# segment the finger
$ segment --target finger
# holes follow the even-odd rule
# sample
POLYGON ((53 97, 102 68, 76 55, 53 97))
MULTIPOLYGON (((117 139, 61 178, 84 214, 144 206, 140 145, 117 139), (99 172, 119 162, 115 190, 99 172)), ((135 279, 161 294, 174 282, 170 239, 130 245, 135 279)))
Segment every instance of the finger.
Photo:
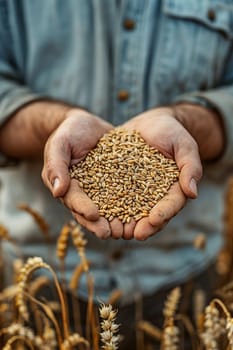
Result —
POLYGON ((111 231, 109 223, 105 218, 101 217, 96 221, 95 222, 85 219, 82 215, 78 214, 75 212, 72 213, 77 222, 78 222, 89 231, 93 232, 98 238, 102 239, 106 239, 110 237, 111 235, 111 231))
POLYGON ((78 214, 83 216, 86 220, 93 221, 95 221, 99 219, 99 214, 98 209, 94 203, 79 186, 78 181, 74 179, 71 179, 70 184, 70 186, 64 197, 62 198, 65 205, 72 211, 78 214))
POLYGON ((183 140, 178 143, 177 150, 175 150, 175 156, 176 162, 180 170, 179 181, 182 189, 188 198, 196 198, 198 194, 197 189, 197 182, 201 179, 202 175, 202 166, 196 142, 191 138, 185 142, 183 140))
POLYGON ((136 221, 133 219, 131 219, 130 223, 128 223, 124 224, 124 228, 123 237, 125 240, 129 240, 133 238, 134 236, 134 230, 136 225, 136 221))
POLYGON ((53 142, 47 142, 44 153, 44 165, 42 173, 42 177, 45 184, 50 190, 54 197, 59 197, 63 196, 66 192, 69 186, 70 182, 69 167, 71 156, 71 152, 67 142, 62 142, 61 138, 57 139, 53 138, 53 142))
POLYGON ((116 218, 114 219, 110 222, 111 234, 113 238, 118 239, 122 237, 123 235, 123 225, 121 221, 118 219, 116 218))
POLYGON ((158 231, 155 230, 157 230, 154 226, 150 224, 148 216, 144 218, 140 219, 136 224, 134 231, 134 238, 138 240, 144 240, 151 236, 152 235, 158 231))
POLYGON ((186 197, 181 188, 179 182, 175 182, 171 187, 169 191, 165 196, 165 197, 160 200, 151 210, 149 216, 149 223, 155 228, 159 230, 160 229, 173 217, 183 208, 186 202, 186 197))

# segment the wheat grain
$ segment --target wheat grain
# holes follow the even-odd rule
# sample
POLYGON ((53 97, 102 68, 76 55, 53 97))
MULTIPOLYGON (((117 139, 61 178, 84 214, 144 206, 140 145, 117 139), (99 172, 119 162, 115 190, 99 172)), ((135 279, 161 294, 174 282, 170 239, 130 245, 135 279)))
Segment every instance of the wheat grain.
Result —
POLYGON ((100 215, 111 221, 115 218, 119 218, 124 223, 129 223, 133 217, 137 221, 148 215, 153 206, 166 194, 173 183, 178 180, 179 172, 175 162, 171 159, 166 158, 162 153, 146 144, 138 132, 134 131, 130 132, 123 129, 117 128, 103 136, 97 144, 95 148, 88 153, 85 159, 70 168, 70 177, 78 180, 79 184, 96 205, 98 207, 100 215))

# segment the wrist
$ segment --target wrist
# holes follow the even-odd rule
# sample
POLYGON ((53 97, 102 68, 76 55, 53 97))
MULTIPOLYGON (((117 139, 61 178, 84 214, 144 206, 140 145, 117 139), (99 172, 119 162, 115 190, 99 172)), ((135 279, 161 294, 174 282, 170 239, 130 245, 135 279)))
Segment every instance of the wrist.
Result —
POLYGON ((75 114, 79 113, 83 115, 84 114, 90 114, 86 110, 61 103, 62 102, 54 102, 46 101, 38 104, 38 110, 40 110, 40 116, 38 121, 35 125, 35 132, 45 143, 50 135, 68 118, 75 114))
POLYGON ((13 114, 0 129, 0 150, 7 156, 19 159, 26 159, 30 158, 34 159, 38 158, 42 158, 44 146, 48 138, 53 132, 67 117, 70 111, 74 109, 74 107, 61 102, 53 101, 40 101, 32 102, 26 105, 25 105, 13 114))
POLYGON ((206 108, 201 105, 186 103, 181 103, 172 106, 174 116, 185 128, 192 136, 196 141, 199 147, 200 156, 202 160, 212 160, 219 157, 223 153, 225 144, 224 137, 224 131, 221 117, 217 111, 213 109, 206 108))

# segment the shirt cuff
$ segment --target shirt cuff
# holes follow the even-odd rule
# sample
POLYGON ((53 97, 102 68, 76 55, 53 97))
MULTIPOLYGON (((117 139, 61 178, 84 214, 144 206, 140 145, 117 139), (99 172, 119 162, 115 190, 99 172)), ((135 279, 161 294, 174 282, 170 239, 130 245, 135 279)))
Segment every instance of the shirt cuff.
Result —
POLYGON ((228 169, 233 166, 233 93, 233 87, 228 87, 230 88, 225 88, 213 90, 210 90, 206 92, 195 92, 182 95, 175 98, 173 102, 175 103, 186 102, 197 104, 209 109, 213 109, 217 111, 221 117, 224 130, 224 134, 226 138, 226 146, 223 154, 217 161, 210 164, 217 166, 220 171, 220 165, 224 171, 228 169))

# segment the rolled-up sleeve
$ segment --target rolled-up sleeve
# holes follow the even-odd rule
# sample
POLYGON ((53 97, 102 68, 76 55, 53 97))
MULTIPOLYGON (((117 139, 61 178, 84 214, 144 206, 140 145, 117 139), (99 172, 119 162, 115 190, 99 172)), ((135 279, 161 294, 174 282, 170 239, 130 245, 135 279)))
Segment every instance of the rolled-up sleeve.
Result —
MULTIPOLYGON (((7 0, 0 0, 0 126, 20 108, 24 105, 30 102, 37 100, 43 99, 44 96, 33 92, 30 88, 25 85, 23 79, 17 66, 16 54, 14 51, 14 47, 11 35, 11 31, 8 16, 7 0)), ((0 152, 0 166, 4 166, 8 164, 9 160, 2 154, 0 152)))
POLYGON ((225 67, 225 72, 222 80, 218 87, 205 91, 196 91, 191 93, 187 93, 180 96, 176 97, 174 101, 175 103, 184 102, 188 102, 198 104, 202 104, 203 101, 207 103, 207 105, 215 109, 221 116, 225 133, 226 141, 226 146, 225 151, 222 157, 218 159, 217 164, 226 167, 233 168, 233 46, 225 67))
POLYGON ((43 96, 32 91, 24 83, 23 78, 17 66, 16 54, 17 54, 14 50, 14 45, 11 35, 11 31, 8 18, 8 14, 7 1, 3 0, 0 0, 0 125, 11 115, 18 109, 23 105, 31 101, 37 100, 43 98, 43 96))

